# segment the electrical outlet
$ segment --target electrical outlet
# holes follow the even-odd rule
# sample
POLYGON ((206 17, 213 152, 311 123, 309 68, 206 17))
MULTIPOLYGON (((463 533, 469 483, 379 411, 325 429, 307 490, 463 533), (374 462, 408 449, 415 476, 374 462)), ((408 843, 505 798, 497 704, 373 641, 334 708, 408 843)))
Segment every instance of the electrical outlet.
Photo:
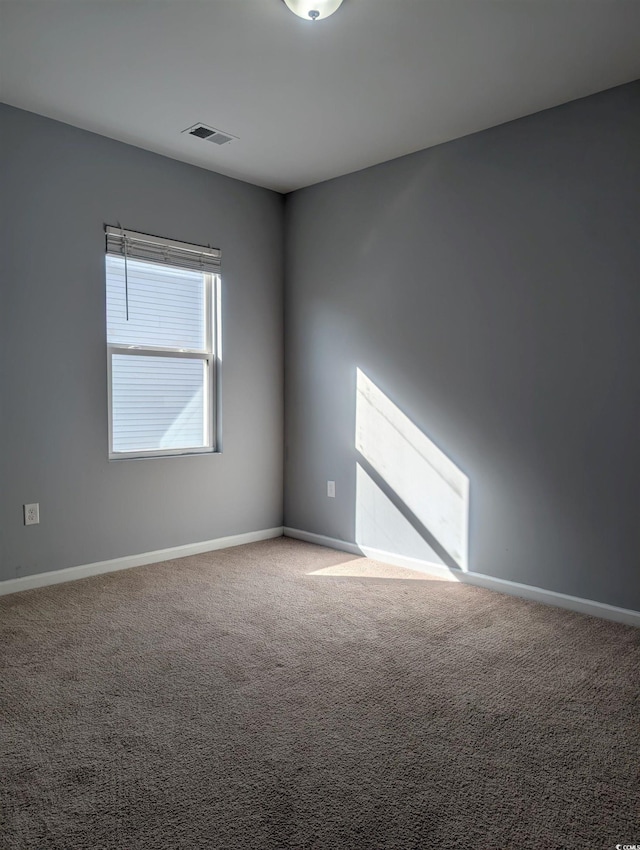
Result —
POLYGON ((24 526, 28 525, 39 524, 39 503, 32 503, 23 505, 24 515, 24 526))
POLYGON ((327 481, 327 496, 330 498, 335 498, 335 481, 327 481))

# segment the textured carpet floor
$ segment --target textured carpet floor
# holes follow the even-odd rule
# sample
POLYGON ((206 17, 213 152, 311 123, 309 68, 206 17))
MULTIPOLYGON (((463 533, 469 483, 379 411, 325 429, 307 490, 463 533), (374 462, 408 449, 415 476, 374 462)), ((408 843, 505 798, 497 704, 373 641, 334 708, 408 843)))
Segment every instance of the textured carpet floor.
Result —
POLYGON ((440 580, 405 582, 327 576, 351 556, 284 538, 17 594, 0 599, 2 750, 0 797, 3 850, 185 850, 193 848, 312 848, 316 849, 433 848, 614 850, 616 843, 640 843, 638 678, 640 666, 639 630, 440 580))

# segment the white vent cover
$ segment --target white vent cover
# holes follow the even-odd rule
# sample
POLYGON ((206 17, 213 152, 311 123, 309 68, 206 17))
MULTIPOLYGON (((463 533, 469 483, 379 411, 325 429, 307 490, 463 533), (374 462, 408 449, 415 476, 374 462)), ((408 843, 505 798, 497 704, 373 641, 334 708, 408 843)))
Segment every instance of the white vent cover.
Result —
POLYGON ((202 123, 198 123, 181 132, 187 133, 197 138, 219 145, 223 145, 233 140, 239 138, 229 134, 208 126, 202 123))

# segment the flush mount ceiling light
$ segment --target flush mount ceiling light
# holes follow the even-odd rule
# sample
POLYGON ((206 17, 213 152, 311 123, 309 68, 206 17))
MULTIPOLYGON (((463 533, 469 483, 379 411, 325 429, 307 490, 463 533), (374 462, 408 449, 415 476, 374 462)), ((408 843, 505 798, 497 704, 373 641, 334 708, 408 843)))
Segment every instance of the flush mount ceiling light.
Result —
POLYGON ((314 21, 326 18, 333 14, 340 6, 344 0, 284 0, 289 9, 298 16, 304 19, 314 21))

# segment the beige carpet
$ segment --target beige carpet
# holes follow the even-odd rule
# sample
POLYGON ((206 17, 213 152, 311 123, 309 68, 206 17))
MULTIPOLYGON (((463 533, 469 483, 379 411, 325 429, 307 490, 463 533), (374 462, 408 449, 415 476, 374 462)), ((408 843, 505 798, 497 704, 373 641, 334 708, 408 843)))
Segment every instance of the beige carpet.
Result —
POLYGON ((640 797, 638 792, 640 631, 452 582, 382 580, 362 577, 362 562, 355 564, 356 578, 345 578, 349 556, 285 538, 16 594, 0 599, 2 729, 0 803, 3 850, 163 850, 305 848, 336 850, 387 848, 433 848, 613 850, 617 843, 640 843, 640 797))

